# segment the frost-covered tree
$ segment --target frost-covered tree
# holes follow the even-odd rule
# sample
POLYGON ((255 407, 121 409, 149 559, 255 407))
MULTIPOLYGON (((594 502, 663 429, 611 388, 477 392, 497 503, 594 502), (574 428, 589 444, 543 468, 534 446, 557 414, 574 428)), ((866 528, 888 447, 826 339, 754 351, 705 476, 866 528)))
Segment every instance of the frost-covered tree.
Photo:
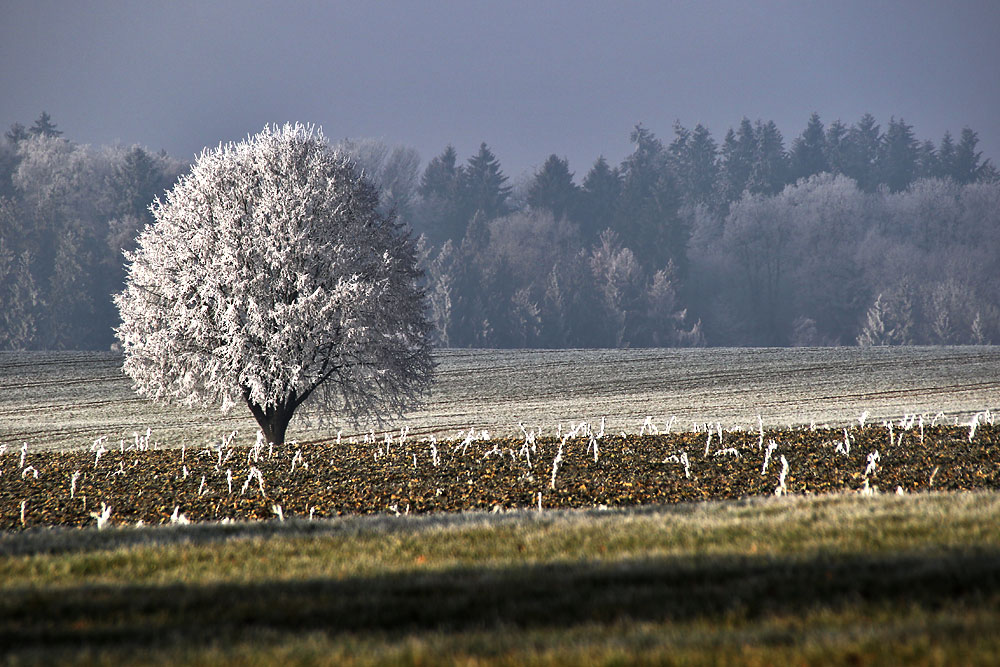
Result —
POLYGON ((125 290, 115 297, 123 321, 117 332, 125 357, 124 369, 141 395, 188 405, 246 403, 268 441, 281 444, 294 411, 308 400, 319 414, 335 414, 355 422, 368 418, 380 422, 413 406, 431 384, 433 365, 424 294, 418 283, 414 242, 394 218, 380 213, 378 191, 345 154, 332 150, 320 131, 299 124, 268 128, 248 139, 203 152, 187 174, 150 208, 155 220, 138 238, 136 252, 125 255, 129 263, 125 290))

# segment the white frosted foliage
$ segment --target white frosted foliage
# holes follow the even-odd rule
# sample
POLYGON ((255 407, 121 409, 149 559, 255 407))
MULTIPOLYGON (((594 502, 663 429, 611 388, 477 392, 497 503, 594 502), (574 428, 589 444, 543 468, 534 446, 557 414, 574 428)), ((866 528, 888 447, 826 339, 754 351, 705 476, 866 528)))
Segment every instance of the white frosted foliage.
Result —
POLYGON ((248 405, 258 421, 291 412, 308 399, 310 408, 355 422, 398 415, 413 406, 429 386, 433 372, 423 292, 418 288, 414 243, 394 219, 378 212, 378 191, 357 169, 349 156, 332 150, 320 131, 300 124, 271 127, 243 141, 202 152, 189 173, 150 208, 156 221, 139 235, 137 251, 125 255, 129 263, 125 291, 115 296, 123 322, 117 331, 125 356, 124 368, 140 394, 159 400, 190 404, 248 405))

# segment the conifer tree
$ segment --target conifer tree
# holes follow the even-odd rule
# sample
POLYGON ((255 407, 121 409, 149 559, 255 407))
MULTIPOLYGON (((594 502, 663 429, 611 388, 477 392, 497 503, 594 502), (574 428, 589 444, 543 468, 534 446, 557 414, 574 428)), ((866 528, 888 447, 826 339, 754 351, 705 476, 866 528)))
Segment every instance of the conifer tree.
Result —
POLYGON ((602 231, 610 227, 613 222, 613 217, 622 186, 620 173, 617 168, 611 168, 602 155, 595 162, 583 181, 580 197, 582 203, 579 217, 581 224, 581 233, 585 246, 593 245, 602 231))
POLYGON ((23 140, 31 136, 32 136, 28 131, 23 124, 15 121, 5 133, 5 137, 8 143, 15 147, 23 140))
POLYGON ((838 119, 832 122, 826 129, 825 143, 826 155, 826 162, 831 173, 836 174, 846 174, 848 154, 848 129, 844 123, 838 119))
POLYGON ((906 189, 913 181, 917 172, 918 150, 919 145, 910 126, 901 117, 898 121, 891 117, 886 133, 883 138, 879 159, 879 164, 881 172, 881 182, 888 186, 891 192, 899 192, 906 189))
POLYGON ((790 157, 791 167, 791 178, 792 182, 831 170, 827 157, 828 150, 823 125, 817 112, 810 116, 807 126, 801 135, 793 141, 792 149, 790 157))
POLYGON ((753 124, 744 116, 737 131, 730 129, 725 136, 721 150, 721 174, 720 187, 722 200, 728 204, 739 199, 747 188, 753 167, 756 148, 756 139, 753 124))
POLYGON ((60 130, 56 129, 56 125, 51 122, 51 118, 47 112, 43 111, 39 117, 28 131, 28 133, 34 136, 59 137, 63 134, 60 130))
POLYGON ((638 125, 632 132, 631 139, 636 149, 622 164, 623 181, 616 212, 614 229, 626 246, 630 247, 641 265, 648 267, 660 267, 673 260, 680 274, 684 275, 687 265, 686 253, 689 234, 678 215, 680 200, 675 176, 671 168, 665 148, 650 130, 638 125))
POLYGON ((535 176, 528 190, 527 201, 531 208, 549 210, 556 219, 562 218, 575 219, 579 206, 578 202, 579 188, 573 181, 573 174, 569 171, 568 162, 565 158, 560 158, 553 154, 546 161, 541 169, 535 176))
POLYGON ((488 220, 504 215, 510 212, 507 200, 511 192, 511 187, 506 185, 507 177, 503 174, 499 161, 484 142, 480 147, 478 153, 470 158, 459 179, 461 194, 469 219, 479 211, 488 220))
POLYGON ((874 192, 879 183, 879 170, 878 159, 881 151, 882 139, 880 128, 872 114, 866 114, 848 131, 844 170, 844 174, 853 179, 861 189, 867 192, 874 192))
POLYGON ((719 175, 718 150, 710 132, 700 123, 692 130, 688 130, 678 123, 674 125, 675 137, 668 149, 674 162, 682 198, 687 205, 711 204, 719 175))
POLYGON ((783 138, 775 123, 771 121, 765 123, 759 119, 754 126, 754 150, 747 190, 755 194, 777 194, 786 185, 788 177, 788 157, 784 147, 783 138))
POLYGON ((917 148, 916 178, 933 178, 937 176, 939 171, 938 154, 933 142, 929 140, 926 140, 917 148))
POLYGON ((457 154, 453 146, 449 144, 441 155, 434 157, 428 164, 423 173, 418 191, 422 198, 421 211, 422 227, 433 245, 439 245, 450 239, 457 245, 463 237, 469 221, 465 213, 465 206, 461 198, 460 184, 462 177, 463 167, 457 165, 457 154))
POLYGON ((977 133, 967 127, 961 131, 960 139, 955 151, 951 174, 956 182, 963 184, 975 183, 983 179, 990 171, 991 164, 989 160, 982 161, 982 152, 976 150, 979 139, 977 133))
POLYGON ((955 161, 956 157, 955 152, 955 145, 950 132, 946 131, 939 145, 937 156, 937 171, 936 175, 941 178, 950 178, 954 179, 955 161))

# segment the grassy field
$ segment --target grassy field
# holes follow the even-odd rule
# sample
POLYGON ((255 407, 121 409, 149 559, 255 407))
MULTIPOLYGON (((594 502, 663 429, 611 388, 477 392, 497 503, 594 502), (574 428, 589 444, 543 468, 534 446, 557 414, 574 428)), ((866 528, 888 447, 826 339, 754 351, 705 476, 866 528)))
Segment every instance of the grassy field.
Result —
POLYGON ((403 439, 345 431, 339 444, 335 428, 299 427, 299 441, 275 451, 251 450, 253 426, 245 416, 154 406, 131 395, 113 354, 0 354, 0 663, 7 664, 628 664, 997 664, 1000 620, 1000 431, 989 416, 974 430, 970 416, 1000 404, 1000 353, 990 348, 919 348, 886 350, 749 350, 546 352, 447 352, 442 355, 439 389, 403 439), (473 427, 477 436, 466 441, 430 440, 473 427), (171 514, 196 522, 169 526, 171 514), (603 416, 608 432, 592 442, 603 416), (584 418, 588 428, 566 436, 584 418), (95 528, 103 507, 107 527, 95 528))
POLYGON ((134 529, 29 531, 0 537, 0 641, 7 663, 54 662, 244 663, 563 664, 598 663, 739 664, 994 664, 1000 646, 1000 494, 987 492, 864 497, 854 494, 675 504, 628 510, 523 512, 495 515, 482 513, 134 529))

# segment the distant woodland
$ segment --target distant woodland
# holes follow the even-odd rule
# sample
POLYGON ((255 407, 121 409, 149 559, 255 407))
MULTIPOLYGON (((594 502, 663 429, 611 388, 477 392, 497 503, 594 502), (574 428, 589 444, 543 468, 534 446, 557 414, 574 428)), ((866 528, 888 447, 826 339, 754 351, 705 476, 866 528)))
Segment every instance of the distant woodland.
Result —
MULTIPOLYGON (((1000 174, 977 148, 977 133, 968 128, 935 141, 920 139, 903 119, 891 118, 884 128, 869 114, 849 126, 837 120, 826 125, 814 113, 801 133, 788 144, 773 122, 743 120, 718 142, 706 127, 676 125, 667 140, 638 125, 631 134, 634 151, 616 166, 600 156, 580 178, 554 153, 537 172, 512 183, 487 144, 463 161, 450 145, 424 165, 416 150, 369 140, 347 140, 341 144, 382 188, 383 203, 417 234, 431 317, 439 345, 457 347, 569 347, 989 344, 1000 342, 1000 174)), ((151 219, 149 207, 190 165, 139 146, 89 147, 67 139, 44 112, 30 127, 14 123, 0 142, 0 349, 109 349, 118 318, 110 296, 122 288, 125 250, 133 249, 135 236, 151 219)))

